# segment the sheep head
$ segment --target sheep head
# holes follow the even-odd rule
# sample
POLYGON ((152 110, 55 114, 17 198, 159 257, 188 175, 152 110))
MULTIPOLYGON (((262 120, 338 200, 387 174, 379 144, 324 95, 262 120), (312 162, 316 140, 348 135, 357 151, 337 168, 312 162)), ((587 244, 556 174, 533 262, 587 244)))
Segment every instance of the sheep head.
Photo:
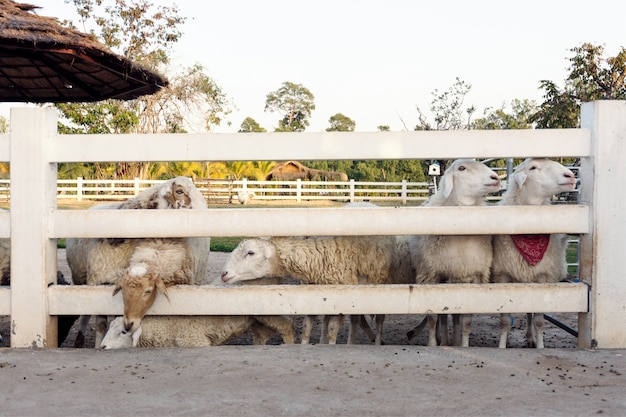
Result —
POLYGON ((471 159, 457 159, 446 170, 440 181, 440 187, 443 198, 446 199, 445 205, 476 205, 481 202, 486 195, 492 193, 499 191, 500 185, 500 180, 496 173, 482 163, 471 159))
POLYGON ((153 273, 143 264, 130 266, 120 281, 120 284, 114 289, 113 296, 121 290, 123 295, 124 307, 124 327, 126 331, 133 333, 139 328, 141 321, 147 311, 153 304, 158 293, 162 294, 169 300, 165 283, 158 275, 153 273))
POLYGON ((180 176, 151 187, 134 197, 121 204, 120 209, 179 209, 183 208, 192 209, 198 209, 207 208, 206 201, 200 192, 188 177, 180 176))
POLYGON ((136 347, 142 332, 142 328, 140 327, 134 332, 129 332, 125 329, 123 317, 117 317, 109 324, 109 328, 101 343, 100 348, 105 349, 115 349, 136 347))
POLYGON ((275 247, 269 239, 254 238, 242 240, 239 244, 232 252, 224 267, 221 277, 222 281, 226 283, 232 283, 240 281, 249 280, 265 277, 277 276, 277 266, 278 258, 275 247))
POLYGON ((505 198, 511 194, 515 194, 515 202, 521 204, 531 204, 535 205, 546 204, 551 196, 564 192, 570 192, 574 190, 576 185, 576 178, 572 171, 568 169, 559 163, 545 158, 528 158, 517 166, 509 182, 510 191, 505 192, 505 198))

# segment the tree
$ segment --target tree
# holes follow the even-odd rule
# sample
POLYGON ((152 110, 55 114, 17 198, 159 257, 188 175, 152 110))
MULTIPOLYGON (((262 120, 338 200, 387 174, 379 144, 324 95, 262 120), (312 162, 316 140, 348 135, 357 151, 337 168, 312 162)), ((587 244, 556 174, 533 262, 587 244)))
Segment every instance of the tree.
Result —
POLYGON ((309 120, 312 112, 315 108, 314 99, 314 95, 306 88, 300 84, 295 84, 291 82, 284 82, 278 90, 269 93, 266 97, 265 111, 277 112, 283 116, 279 122, 279 126, 274 130, 277 132, 303 132, 309 124, 309 120))
POLYGON ((531 129, 533 126, 531 120, 532 115, 536 113, 537 109, 537 105, 534 101, 514 99, 511 103, 511 113, 506 112, 506 106, 504 105, 499 109, 494 110, 490 108, 485 109, 483 118, 476 119, 471 125, 472 129, 486 130, 509 129, 531 129))
POLYGON ((580 103, 589 101, 614 99, 619 100, 626 99, 626 49, 622 46, 615 57, 604 57, 604 46, 583 43, 580 47, 569 49, 575 54, 570 59, 569 74, 566 79, 564 88, 562 90, 551 80, 540 80, 540 88, 545 91, 544 100, 538 112, 531 118, 538 128, 571 128, 578 127, 580 122, 580 103))
POLYGON ((356 124, 353 120, 346 116, 341 113, 337 113, 329 118, 330 127, 326 128, 327 132, 339 131, 340 132, 352 132, 355 130, 356 124))
POLYGON ((260 126, 254 119, 250 117, 246 117, 243 121, 240 126, 239 133, 243 133, 260 132, 258 133, 266 132, 266 129, 260 126))
MULTIPOLYGON (((182 133, 201 122, 206 131, 222 122, 223 117, 230 113, 230 103, 220 88, 204 71, 201 65, 185 69, 179 74, 169 75, 170 85, 156 93, 130 101, 108 100, 96 103, 62 103, 55 105, 61 114, 59 128, 60 133, 150 133, 173 132, 182 133)), ((176 6, 157 6, 146 0, 71 0, 77 11, 85 31, 89 28, 110 49, 144 66, 164 73, 169 63, 169 54, 173 45, 178 41, 181 35, 179 28, 187 19, 180 16, 176 6)), ((93 175, 107 175, 107 178, 147 178, 153 173, 163 171, 151 163, 122 162, 110 165, 114 168, 102 167, 94 170, 93 175)))
POLYGON ((390 126, 388 125, 381 125, 377 126, 378 131, 390 131, 390 126))
POLYGON ((419 124, 415 126, 414 130, 456 130, 469 129, 471 125, 471 117, 475 110, 474 106, 464 108, 464 102, 467 95, 471 89, 471 84, 468 84, 457 77, 455 83, 446 91, 442 93, 435 89, 431 94, 433 98, 430 109, 434 116, 435 123, 434 127, 428 122, 428 118, 423 113, 420 108, 416 106, 419 117, 419 124))

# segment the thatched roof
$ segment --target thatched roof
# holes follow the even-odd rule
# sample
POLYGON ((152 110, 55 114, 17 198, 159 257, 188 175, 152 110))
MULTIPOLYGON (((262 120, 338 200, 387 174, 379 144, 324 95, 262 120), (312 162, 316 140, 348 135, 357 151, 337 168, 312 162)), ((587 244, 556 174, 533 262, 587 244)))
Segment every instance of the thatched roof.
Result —
POLYGON ((168 84, 167 79, 112 52, 90 35, 61 26, 56 19, 37 15, 31 12, 40 7, 7 0, 0 0, 0 101, 9 102, 83 102, 98 101, 110 98, 125 100, 134 99, 142 95, 152 94, 168 84))

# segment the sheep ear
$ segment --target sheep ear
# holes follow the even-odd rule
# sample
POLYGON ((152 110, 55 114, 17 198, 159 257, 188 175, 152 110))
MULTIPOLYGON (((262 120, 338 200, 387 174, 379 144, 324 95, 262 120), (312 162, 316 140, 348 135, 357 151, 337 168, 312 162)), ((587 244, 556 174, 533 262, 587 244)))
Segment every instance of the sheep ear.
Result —
POLYGON ((172 190, 170 189, 165 193, 161 196, 167 201, 168 204, 172 206, 176 206, 176 200, 173 195, 172 190))
POLYGON ((118 285, 116 285, 112 294, 114 297, 122 288, 122 287, 118 285))
POLYGON ((137 347, 139 340, 140 337, 142 333, 142 327, 140 326, 132 335, 132 337, 133 347, 137 347))
POLYGON ((441 191, 442 191, 445 198, 448 198, 451 193, 453 189, 453 181, 452 176, 443 176, 441 180, 440 185, 441 191))
POLYGON ((156 281, 156 287, 159 293, 163 294, 168 301, 169 302, 171 302, 167 293, 167 289, 162 279, 158 278, 156 281))
POLYGON ((519 187, 521 187, 523 185, 527 178, 527 176, 525 172, 518 172, 513 175, 513 182, 519 187))

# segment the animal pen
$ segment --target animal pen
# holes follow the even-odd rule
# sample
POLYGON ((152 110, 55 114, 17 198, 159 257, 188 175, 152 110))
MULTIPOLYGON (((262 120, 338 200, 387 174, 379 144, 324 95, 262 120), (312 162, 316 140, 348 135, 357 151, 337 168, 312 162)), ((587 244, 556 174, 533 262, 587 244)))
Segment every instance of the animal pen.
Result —
POLYGON ((235 287, 183 286, 168 288, 170 302, 160 296, 147 314, 172 315, 245 315, 487 313, 565 312, 578 314, 578 347, 626 348, 626 332, 622 325, 626 320, 625 238, 626 200, 618 184, 625 179, 626 101, 600 101, 582 104, 582 129, 527 130, 312 133, 257 133, 252 141, 249 134, 58 135, 56 110, 39 108, 14 108, 11 112, 11 134, 0 135, 0 160, 11 163, 11 210, 0 212, 0 238, 11 238, 11 286, 0 288, 0 315, 11 315, 11 347, 56 347, 58 315, 122 315, 122 296, 112 296, 112 286, 56 286, 57 257, 56 238, 110 237, 257 236, 566 233, 580 236, 580 283, 534 284, 363 285, 351 286, 295 285, 235 287), (57 164, 64 162, 148 161, 317 160, 359 159, 444 159, 506 157, 537 157, 581 157, 581 203, 577 205, 500 207, 469 207, 301 208, 260 208, 188 210, 58 210, 56 204, 57 164))

